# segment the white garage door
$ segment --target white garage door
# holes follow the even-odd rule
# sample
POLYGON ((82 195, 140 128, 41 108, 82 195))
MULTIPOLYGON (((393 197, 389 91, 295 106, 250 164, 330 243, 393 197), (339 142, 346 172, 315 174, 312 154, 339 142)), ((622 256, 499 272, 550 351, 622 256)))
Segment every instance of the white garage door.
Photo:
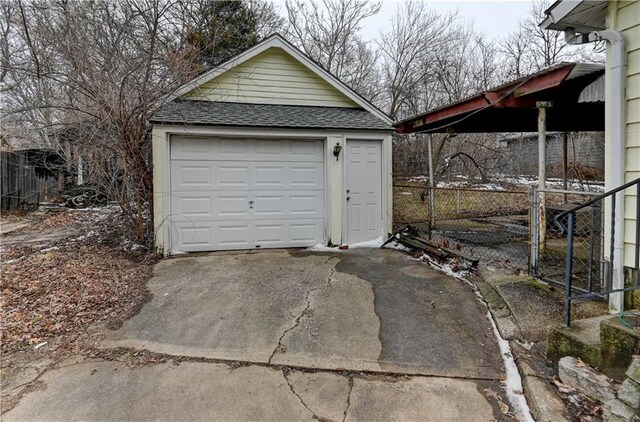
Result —
POLYGON ((177 137, 171 138, 171 209, 170 213, 171 233, 171 251, 200 251, 263 248, 300 247, 315 245, 323 241, 324 183, 323 140, 222 139, 215 138, 177 137))

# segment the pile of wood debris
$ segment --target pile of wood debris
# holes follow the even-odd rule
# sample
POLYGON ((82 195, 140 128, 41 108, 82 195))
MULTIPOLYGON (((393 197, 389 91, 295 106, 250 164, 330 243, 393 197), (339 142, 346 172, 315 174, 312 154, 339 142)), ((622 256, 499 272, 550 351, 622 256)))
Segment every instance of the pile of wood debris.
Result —
POLYGON ((478 265, 479 260, 474 258, 468 257, 456 251, 451 250, 424 238, 418 229, 409 225, 393 234, 381 247, 387 246, 404 252, 414 257, 439 270, 455 277, 460 277, 464 278, 474 272, 478 265))

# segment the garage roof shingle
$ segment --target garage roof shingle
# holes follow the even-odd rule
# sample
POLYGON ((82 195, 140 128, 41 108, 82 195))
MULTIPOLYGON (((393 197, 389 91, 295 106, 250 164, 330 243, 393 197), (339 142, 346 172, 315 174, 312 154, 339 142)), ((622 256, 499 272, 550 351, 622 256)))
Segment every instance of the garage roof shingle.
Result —
POLYGON ((331 129, 382 130, 394 131, 393 127, 364 109, 350 108, 284 105, 218 102, 188 100, 175 100, 164 105, 149 119, 154 123, 229 126, 269 127, 280 128, 331 129))

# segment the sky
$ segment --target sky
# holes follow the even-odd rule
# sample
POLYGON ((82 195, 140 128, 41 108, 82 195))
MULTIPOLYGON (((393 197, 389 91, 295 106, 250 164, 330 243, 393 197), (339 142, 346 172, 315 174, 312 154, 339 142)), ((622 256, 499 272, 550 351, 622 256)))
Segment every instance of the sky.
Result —
MULTIPOLYGON (((524 0, 513 0, 509 1, 471 0, 460 1, 448 0, 428 1, 430 7, 442 14, 459 10, 460 17, 466 21, 472 21, 477 31, 483 33, 490 38, 497 38, 515 29, 518 19, 526 17, 529 13, 530 1, 524 0)), ((380 31, 388 28, 390 16, 394 13, 400 0, 382 0, 383 4, 380 13, 366 20, 361 35, 367 40, 377 39, 380 31)), ((284 10, 284 0, 275 0, 276 5, 281 6, 281 14, 284 10)))

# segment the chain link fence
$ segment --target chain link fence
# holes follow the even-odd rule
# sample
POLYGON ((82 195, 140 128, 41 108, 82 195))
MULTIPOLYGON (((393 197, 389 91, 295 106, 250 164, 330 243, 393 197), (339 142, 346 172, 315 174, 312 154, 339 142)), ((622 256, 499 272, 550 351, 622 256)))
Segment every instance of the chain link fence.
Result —
MULTIPOLYGON (((544 203, 546 222, 546 233, 533 233, 534 237, 540 245, 539 250, 533 250, 534 255, 532 271, 535 276, 543 280, 557 284, 564 284, 565 279, 567 248, 568 216, 562 214, 592 199, 599 193, 575 192, 568 193, 551 190, 534 190, 534 200, 536 204, 544 203)), ((576 214, 574 222, 573 259, 573 285, 575 289, 587 292, 601 291, 604 270, 603 251, 603 221, 604 215, 601 203, 597 202, 580 210, 576 214)), ((539 204, 535 212, 540 212, 541 208, 539 204)))
POLYGON ((431 240, 446 248, 458 251, 462 254, 479 260, 484 264, 513 268, 517 270, 526 271, 529 263, 530 235, 529 223, 531 206, 529 193, 525 191, 505 190, 487 190, 464 188, 432 188, 406 183, 394 183, 394 225, 396 230, 408 225, 416 226, 431 240))

